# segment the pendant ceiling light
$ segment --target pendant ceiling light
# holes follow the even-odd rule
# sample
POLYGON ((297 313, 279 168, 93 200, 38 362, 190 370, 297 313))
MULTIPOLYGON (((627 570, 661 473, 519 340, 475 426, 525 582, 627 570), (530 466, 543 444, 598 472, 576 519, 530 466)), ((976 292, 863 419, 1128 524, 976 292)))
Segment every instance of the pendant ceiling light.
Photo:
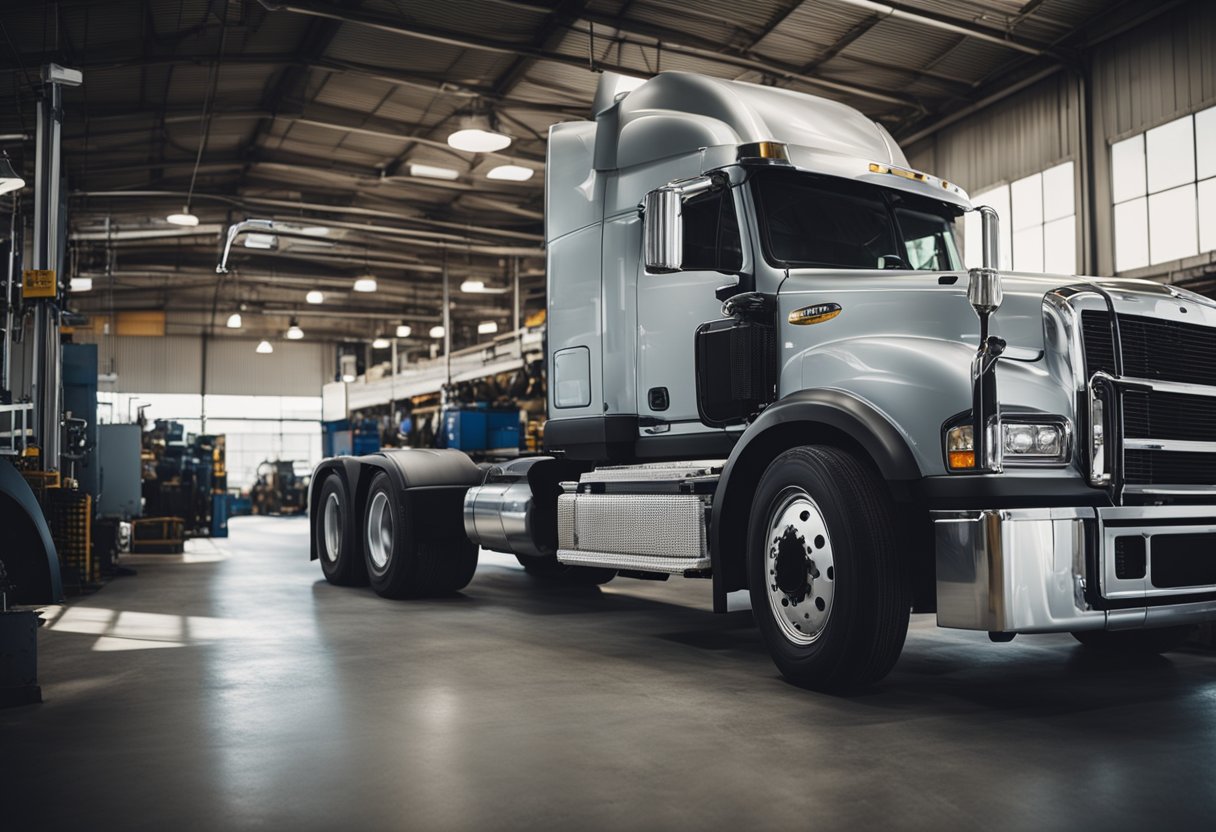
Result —
POLYGON ((270 354, 274 352, 273 345, 267 340, 262 340, 257 346, 255 351, 259 354, 270 354))
POLYGON ((22 176, 15 171, 6 153, 0 154, 0 194, 8 193, 25 187, 25 181, 22 176))
POLYGON ((229 317, 227 321, 227 328, 234 329, 240 329, 242 326, 242 315, 238 312, 234 312, 229 317))
POLYGON ((447 142, 453 148, 467 152, 484 153, 503 150, 512 143, 511 137, 494 129, 489 117, 483 114, 468 116, 461 120, 460 128, 448 136, 447 142))
POLYGON ((285 333, 285 337, 290 340, 299 340, 303 338, 304 334, 298 323, 298 319, 297 320, 295 317, 291 318, 289 327, 285 333))

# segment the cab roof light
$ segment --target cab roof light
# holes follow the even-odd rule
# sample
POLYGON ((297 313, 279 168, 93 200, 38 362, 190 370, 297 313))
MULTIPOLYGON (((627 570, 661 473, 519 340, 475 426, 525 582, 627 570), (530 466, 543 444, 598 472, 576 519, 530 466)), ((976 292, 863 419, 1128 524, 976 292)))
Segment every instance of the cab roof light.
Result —
POLYGON ((875 173, 896 175, 910 180, 922 182, 928 182, 930 179, 929 175, 921 172, 894 166, 875 163, 870 163, 869 168, 870 172, 875 173))
POLYGON ((761 141, 740 145, 736 158, 740 161, 761 161, 771 163, 786 164, 790 163, 788 147, 785 143, 770 141, 761 141))

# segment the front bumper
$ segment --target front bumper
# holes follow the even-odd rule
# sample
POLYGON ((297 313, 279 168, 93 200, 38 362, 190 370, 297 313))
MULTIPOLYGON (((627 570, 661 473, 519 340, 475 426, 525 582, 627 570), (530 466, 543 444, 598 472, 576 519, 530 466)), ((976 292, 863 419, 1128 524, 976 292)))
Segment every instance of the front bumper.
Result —
MULTIPOLYGON (((1170 548, 1185 534, 1196 558, 1216 559, 1216 506, 1126 506, 1107 508, 1078 507, 951 511, 931 512, 935 531, 937 615, 938 626, 1006 633, 1024 633, 1159 627, 1216 620, 1216 579, 1205 566, 1198 571, 1208 583, 1191 582, 1184 586, 1159 586, 1153 575, 1153 539, 1171 535, 1170 548), (1143 569, 1138 569, 1136 559, 1143 552, 1143 569), (1130 570, 1127 551, 1133 552, 1130 570)), ((1166 544, 1162 543, 1161 571, 1164 575, 1166 544)))

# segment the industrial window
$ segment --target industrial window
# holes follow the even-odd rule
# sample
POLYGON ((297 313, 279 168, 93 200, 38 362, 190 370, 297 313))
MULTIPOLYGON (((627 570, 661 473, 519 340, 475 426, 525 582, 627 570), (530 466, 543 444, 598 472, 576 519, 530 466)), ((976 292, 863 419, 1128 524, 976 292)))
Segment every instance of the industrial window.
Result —
POLYGON ((124 423, 136 421, 141 410, 150 426, 157 418, 181 422, 187 433, 197 434, 203 431, 203 416, 205 411, 207 433, 226 435, 226 461, 229 488, 247 490, 255 482, 259 465, 266 460, 295 460, 300 471, 307 472, 322 459, 320 431, 321 407, 320 397, 175 394, 142 394, 99 392, 99 423, 124 423))
POLYGON ((1162 125, 1111 145, 1112 197, 1114 218, 1115 270, 1121 272, 1180 259, 1216 249, 1216 106, 1162 125))
MULTIPOLYGON (((1074 163, 1069 161, 1011 183, 974 194, 970 198, 975 205, 988 205, 996 210, 1000 218, 1000 268, 1025 272, 1073 274, 1078 270, 1076 244, 1076 218, 1074 188, 1074 163)), ((965 215, 966 266, 981 266, 981 228, 979 215, 973 212, 965 215)))

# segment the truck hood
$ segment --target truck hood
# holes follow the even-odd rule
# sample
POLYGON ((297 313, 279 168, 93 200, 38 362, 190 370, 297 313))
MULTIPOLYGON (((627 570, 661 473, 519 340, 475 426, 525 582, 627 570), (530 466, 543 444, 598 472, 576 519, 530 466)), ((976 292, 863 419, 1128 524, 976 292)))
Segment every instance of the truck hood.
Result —
MULTIPOLYGON (((1109 293, 1118 313, 1174 319, 1180 306, 1188 307, 1188 320, 1196 324, 1216 326, 1216 301, 1187 290, 1154 281, 1085 276, 1052 275, 1001 272, 1005 301, 992 319, 992 331, 1006 340, 1012 349, 1010 358, 1027 360, 1043 351, 1045 339, 1042 306, 1046 294, 1061 287, 1091 284, 1109 293)), ((958 287, 965 294, 968 277, 964 272, 959 277, 958 287)))

